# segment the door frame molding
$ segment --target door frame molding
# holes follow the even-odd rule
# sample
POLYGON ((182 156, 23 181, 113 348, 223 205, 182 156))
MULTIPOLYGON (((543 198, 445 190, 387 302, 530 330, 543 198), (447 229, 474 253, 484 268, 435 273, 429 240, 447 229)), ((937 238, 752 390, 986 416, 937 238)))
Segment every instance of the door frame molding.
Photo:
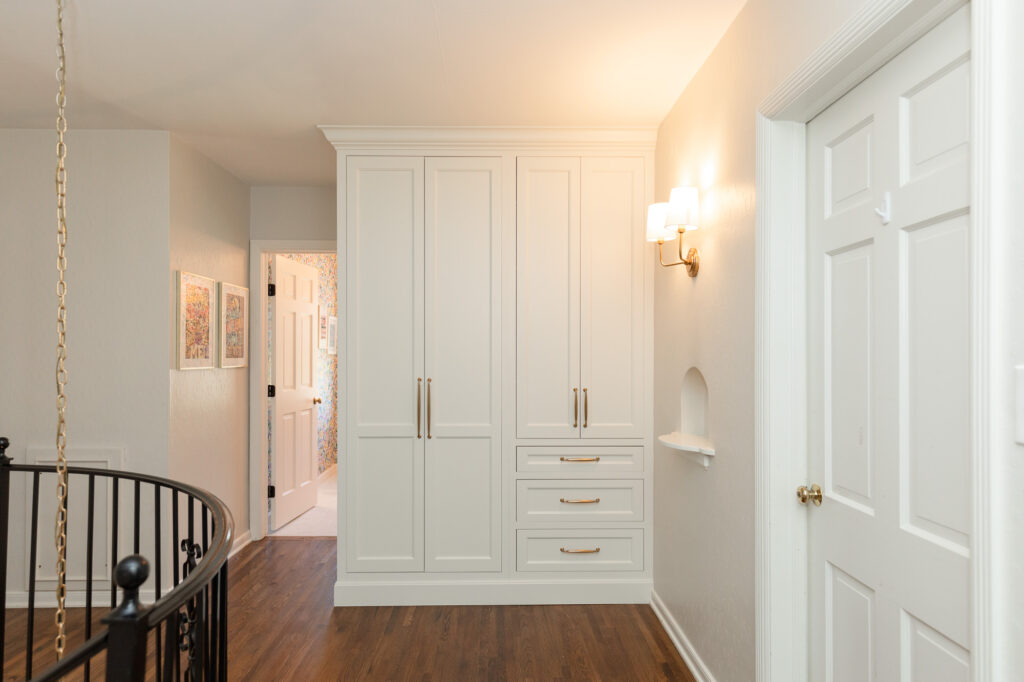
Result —
POLYGON ((267 482, 264 473, 267 469, 268 455, 266 444, 267 382, 267 366, 264 342, 267 333, 266 294, 268 282, 266 264, 268 256, 277 253, 337 253, 336 241, 330 240, 317 240, 284 239, 280 240, 250 240, 249 260, 250 304, 249 420, 249 512, 251 541, 258 541, 268 535, 267 508, 267 482), (252 348, 259 348, 259 353, 253 353, 252 348))
MULTIPOLYGON (((962 6, 968 0, 870 0, 762 102, 756 115, 755 360, 755 642, 756 679, 760 682, 806 682, 808 676, 807 511, 795 502, 793 491, 807 475, 806 218, 806 123, 962 6)), ((973 0, 971 11, 972 86, 971 197, 972 412, 971 435, 974 455, 972 492, 971 611, 972 680, 990 679, 992 667, 993 598, 992 587, 989 423, 989 339, 992 327, 992 296, 989 275, 993 165, 991 64, 999 57, 992 39, 994 6, 1009 0, 973 0)))

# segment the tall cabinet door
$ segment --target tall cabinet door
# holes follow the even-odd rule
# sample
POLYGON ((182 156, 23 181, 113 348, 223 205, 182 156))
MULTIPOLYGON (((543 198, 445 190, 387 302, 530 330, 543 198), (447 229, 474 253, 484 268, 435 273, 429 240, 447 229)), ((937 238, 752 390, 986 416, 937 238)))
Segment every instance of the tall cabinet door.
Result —
POLYGON ((346 567, 348 571, 423 571, 424 565, 423 472, 424 440, 417 396, 418 378, 424 378, 423 297, 423 159, 419 157, 349 157, 347 161, 347 344, 348 431, 345 476, 346 567))
POLYGON ((617 438, 642 437, 644 422, 643 346, 644 342, 643 307, 643 251, 644 179, 643 158, 582 158, 581 163, 581 322, 580 346, 582 406, 581 424, 583 438, 617 438))
POLYGON ((426 571, 500 571, 500 348, 501 315, 500 296, 501 158, 427 158, 426 162, 425 275, 425 333, 427 410, 425 464, 426 571))
POLYGON ((520 157, 517 164, 517 435, 521 438, 548 437, 579 437, 582 415, 579 351, 580 319, 580 158, 520 157))

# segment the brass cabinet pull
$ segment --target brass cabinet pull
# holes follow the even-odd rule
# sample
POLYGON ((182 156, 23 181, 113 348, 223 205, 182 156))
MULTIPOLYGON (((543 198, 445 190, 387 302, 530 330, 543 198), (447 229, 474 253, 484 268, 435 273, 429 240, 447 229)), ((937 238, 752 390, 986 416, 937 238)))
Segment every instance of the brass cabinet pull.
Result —
POLYGON ((431 385, 432 379, 428 377, 427 380, 426 396, 427 400, 426 409, 427 435, 428 440, 432 438, 431 429, 431 385))
POLYGON ((417 421, 417 438, 420 439, 422 438, 421 424, 422 420, 422 378, 417 377, 417 401, 416 405, 417 421))
POLYGON ((565 547, 561 547, 560 550, 562 553, 573 554, 585 554, 596 553, 600 552, 600 546, 593 549, 566 549, 565 547))
POLYGON ((821 506, 823 498, 822 490, 818 484, 814 484, 809 487, 801 486, 797 489, 796 494, 799 502, 806 505, 808 502, 812 502, 816 506, 821 506))
POLYGON ((568 462, 600 462, 600 456, 590 457, 569 457, 561 456, 559 461, 568 462))
POLYGON ((322 404, 322 399, 318 397, 314 397, 313 400, 313 404, 322 404))
POLYGON ((571 504, 586 504, 599 503, 601 498, 577 499, 572 499, 560 498, 560 503, 571 504))
POLYGON ((586 428, 588 427, 588 418, 589 406, 588 389, 583 387, 584 401, 584 416, 583 427, 586 428))
POLYGON ((573 428, 578 428, 579 402, 578 388, 574 387, 573 389, 574 395, 574 421, 573 428))

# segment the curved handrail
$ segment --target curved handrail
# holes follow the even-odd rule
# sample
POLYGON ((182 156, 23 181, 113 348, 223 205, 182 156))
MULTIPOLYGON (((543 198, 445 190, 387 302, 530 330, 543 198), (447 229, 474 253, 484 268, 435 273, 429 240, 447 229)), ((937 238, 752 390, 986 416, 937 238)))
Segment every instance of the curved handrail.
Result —
MULTIPOLYGON (((179 583, 145 610, 143 617, 147 629, 181 609, 215 578, 228 558, 234 533, 232 516, 229 509, 219 497, 201 488, 177 481, 152 475, 118 470, 68 466, 68 475, 88 475, 149 483, 188 495, 204 504, 212 516, 213 535, 195 568, 179 583)), ((74 661, 83 650, 94 648, 100 638, 105 638, 108 628, 104 628, 91 639, 65 655, 63 663, 74 661)), ((48 474, 55 472, 49 465, 7 464, 10 471, 48 474)))

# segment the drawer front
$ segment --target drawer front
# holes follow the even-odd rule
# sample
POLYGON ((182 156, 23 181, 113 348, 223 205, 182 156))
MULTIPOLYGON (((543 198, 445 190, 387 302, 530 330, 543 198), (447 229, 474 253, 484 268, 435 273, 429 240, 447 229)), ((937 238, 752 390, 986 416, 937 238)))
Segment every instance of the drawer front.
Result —
POLYGON ((623 529, 616 530, 517 530, 517 571, 643 571, 643 529, 623 529))
POLYGON ((579 448, 524 446, 517 448, 517 471, 523 473, 550 473, 568 477, 593 474, 607 475, 639 473, 643 471, 643 447, 605 447, 579 448))
POLYGON ((643 481, 614 479, 608 480, 562 480, 517 480, 517 519, 520 523, 549 522, 634 522, 643 520, 643 481))

